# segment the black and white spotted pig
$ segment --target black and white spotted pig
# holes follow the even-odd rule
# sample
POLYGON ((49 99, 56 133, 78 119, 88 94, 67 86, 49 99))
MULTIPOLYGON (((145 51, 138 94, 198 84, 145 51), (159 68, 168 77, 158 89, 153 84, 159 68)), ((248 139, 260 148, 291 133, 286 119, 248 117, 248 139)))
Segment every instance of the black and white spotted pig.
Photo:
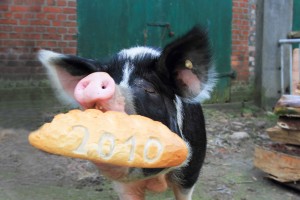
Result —
POLYGON ((211 51, 206 31, 196 26, 192 30, 168 45, 161 51, 153 48, 145 47, 135 47, 118 52, 109 62, 102 62, 70 55, 65 55, 43 50, 39 51, 39 59, 47 69, 50 78, 63 101, 79 105, 84 109, 95 108, 105 111, 111 110, 142 115, 161 122, 189 143, 190 149, 190 159, 185 166, 167 169, 153 169, 131 168, 112 166, 96 163, 102 173, 113 180, 115 189, 121 199, 128 200, 137 200, 144 199, 145 191, 163 192, 170 186, 177 200, 190 200, 205 156, 206 148, 206 134, 204 116, 199 102, 208 98, 215 84, 215 75, 214 70, 211 66, 211 51))

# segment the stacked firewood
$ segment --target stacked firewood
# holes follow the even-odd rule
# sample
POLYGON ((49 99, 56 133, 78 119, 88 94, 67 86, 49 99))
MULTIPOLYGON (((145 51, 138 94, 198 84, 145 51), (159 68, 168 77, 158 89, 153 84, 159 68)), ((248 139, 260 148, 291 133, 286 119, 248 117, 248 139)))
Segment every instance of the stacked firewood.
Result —
POLYGON ((266 130, 269 136, 271 141, 267 145, 259 146, 255 147, 254 164, 255 166, 268 174, 270 178, 274 179, 281 182, 294 182, 300 180, 300 96, 294 95, 283 95, 277 103, 275 107, 274 112, 278 117, 277 124, 273 127, 266 130))

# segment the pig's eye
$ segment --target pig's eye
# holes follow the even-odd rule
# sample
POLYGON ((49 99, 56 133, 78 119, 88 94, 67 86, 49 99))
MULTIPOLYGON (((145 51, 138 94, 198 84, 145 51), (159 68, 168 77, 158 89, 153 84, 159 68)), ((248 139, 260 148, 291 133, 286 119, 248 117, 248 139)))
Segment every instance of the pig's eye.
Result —
POLYGON ((157 92, 156 91, 154 88, 150 87, 144 87, 145 92, 153 94, 157 92))
POLYGON ((153 85, 145 81, 138 81, 136 84, 137 87, 143 90, 147 93, 152 94, 156 94, 157 92, 153 86, 151 86, 153 85))

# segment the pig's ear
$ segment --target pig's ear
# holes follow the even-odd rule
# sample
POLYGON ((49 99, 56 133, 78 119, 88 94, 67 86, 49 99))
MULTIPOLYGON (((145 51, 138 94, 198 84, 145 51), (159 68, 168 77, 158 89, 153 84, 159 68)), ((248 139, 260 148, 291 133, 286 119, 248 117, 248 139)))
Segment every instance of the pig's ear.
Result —
POLYGON ((168 78, 175 87, 175 92, 187 102, 200 102, 210 97, 210 94, 216 82, 214 70, 212 66, 212 55, 208 37, 206 31, 197 26, 195 27, 186 34, 165 47, 158 61, 158 69, 161 76, 168 76, 168 78))
POLYGON ((38 57, 47 70, 47 74, 58 97, 62 102, 69 105, 73 107, 77 107, 78 105, 74 98, 74 89, 76 85, 79 81, 81 79, 85 76, 93 72, 97 71, 97 65, 95 61, 78 57, 77 56, 67 55, 61 54, 46 50, 40 50, 38 53, 38 57))

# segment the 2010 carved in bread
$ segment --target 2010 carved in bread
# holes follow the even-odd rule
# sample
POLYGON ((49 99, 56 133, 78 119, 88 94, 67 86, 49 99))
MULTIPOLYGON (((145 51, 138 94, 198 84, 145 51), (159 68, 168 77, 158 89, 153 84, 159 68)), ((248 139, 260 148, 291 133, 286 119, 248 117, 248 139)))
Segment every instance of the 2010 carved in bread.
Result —
POLYGON ((182 165, 187 159, 188 155, 188 145, 178 136, 161 123, 139 115, 128 115, 124 113, 109 111, 104 113, 99 110, 93 109, 89 109, 84 111, 78 110, 73 110, 65 114, 60 114, 56 115, 51 123, 46 123, 39 130, 32 132, 29 136, 29 140, 30 144, 37 148, 50 153, 71 157, 86 159, 98 163, 104 163, 121 166, 149 168, 162 168, 182 165))

